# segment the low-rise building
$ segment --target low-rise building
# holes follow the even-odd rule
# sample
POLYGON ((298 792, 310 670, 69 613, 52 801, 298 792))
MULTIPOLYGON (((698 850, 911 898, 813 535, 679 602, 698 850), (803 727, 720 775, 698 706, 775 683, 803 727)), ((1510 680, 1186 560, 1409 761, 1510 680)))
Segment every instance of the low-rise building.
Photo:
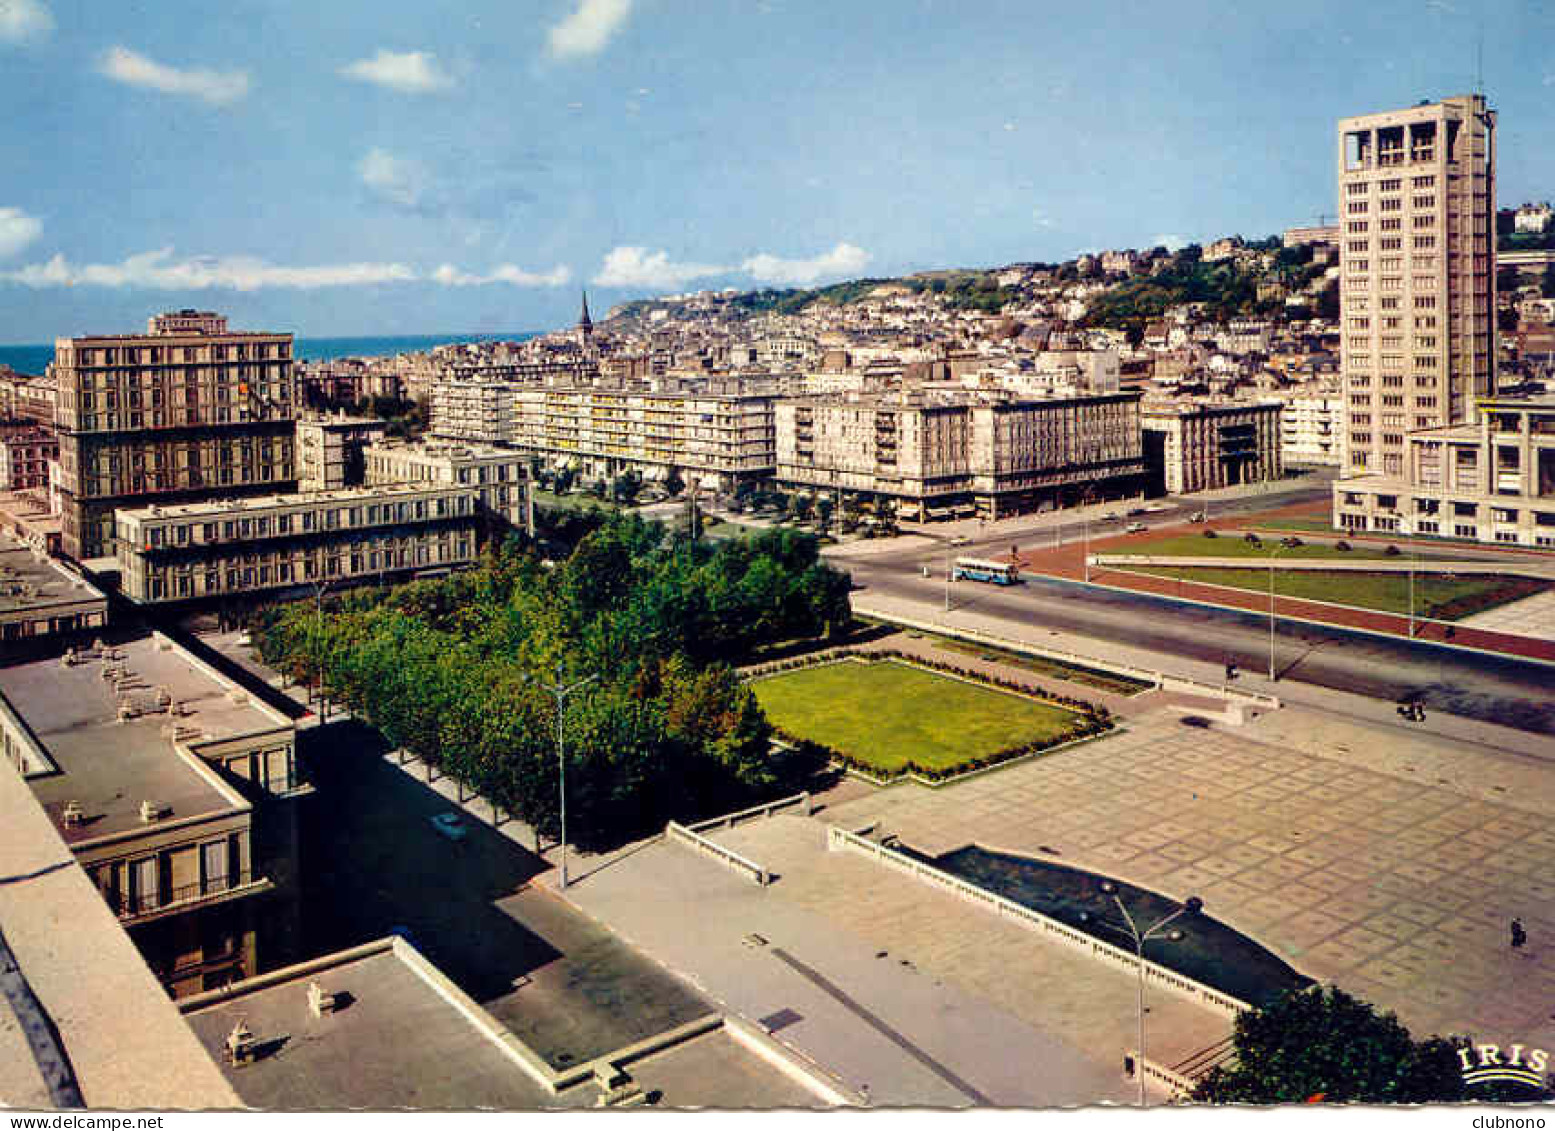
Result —
POLYGON ((1555 212, 1548 203, 1528 204, 1523 205, 1516 210, 1514 217, 1514 230, 1519 233, 1542 233, 1550 229, 1555 218, 1555 212))
POLYGON ((1147 403, 1141 413, 1145 455, 1153 493, 1184 494, 1261 481, 1277 480, 1281 474, 1281 405, 1277 402, 1193 402, 1147 403))
POLYGON ((528 458, 514 449, 453 443, 410 443, 389 441, 372 446, 365 451, 366 482, 371 485, 403 484, 468 486, 475 489, 482 513, 497 521, 499 528, 528 526, 528 458))
POLYGON ((297 478, 298 490, 304 492, 326 491, 361 485, 365 480, 365 449, 384 438, 388 427, 387 421, 375 418, 340 415, 300 419, 296 426, 297 478))
POLYGON ((107 624, 107 600, 101 591, 38 549, 23 542, 8 530, 0 530, 0 643, 64 636, 101 630, 107 624))
POLYGON ((937 519, 975 513, 989 518, 1064 505, 1090 493, 1099 498, 1137 493, 1143 469, 1139 425, 1139 394, 1133 393, 1025 400, 1006 393, 935 392, 785 400, 777 405, 777 481, 785 487, 842 493, 887 506, 906 519, 937 519))
POLYGON ((34 425, 18 427, 0 427, 0 491, 14 491, 47 489, 50 482, 50 463, 59 459, 59 443, 57 435, 51 427, 34 425))
POLYGON ((1429 536, 1538 547, 1555 547, 1555 395, 1540 390, 1523 393, 1506 392, 1478 400, 1478 419, 1472 422, 1408 433, 1404 476, 1373 475, 1336 481, 1333 485, 1333 524, 1344 529, 1429 536))
POLYGON ((299 944, 296 798, 306 792, 296 766, 294 725, 286 717, 256 701, 160 634, 72 651, 59 658, 0 667, 0 745, 10 766, 19 772, 162 983, 174 997, 213 988, 258 973, 262 962, 289 961, 299 944))
POLYGON ((457 485, 394 485, 363 486, 330 492, 235 499, 118 511, 118 553, 122 590, 132 601, 149 604, 228 596, 314 584, 444 573, 471 563, 477 554, 479 496, 476 488, 457 485))
POLYGON ((1339 225, 1319 225, 1316 226, 1295 227, 1284 232, 1282 238, 1283 246, 1287 248, 1320 244, 1337 245, 1340 237, 1339 225))

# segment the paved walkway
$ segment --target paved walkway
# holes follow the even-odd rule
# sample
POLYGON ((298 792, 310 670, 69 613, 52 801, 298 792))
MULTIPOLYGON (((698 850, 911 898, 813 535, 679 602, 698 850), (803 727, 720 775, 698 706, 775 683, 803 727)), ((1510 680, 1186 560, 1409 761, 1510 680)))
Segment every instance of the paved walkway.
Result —
POLYGON ((1125 733, 938 790, 904 785, 834 807, 824 815, 845 826, 874 821, 920 851, 937 854, 971 843, 1033 855, 1051 848, 1060 860, 1179 897, 1200 895, 1209 913, 1268 945, 1308 976, 1336 983, 1398 1014, 1418 1034, 1457 1032, 1491 1040, 1555 1044, 1555 881, 1545 875, 1555 844, 1544 818, 1555 795, 1555 767, 1532 760, 1509 765, 1504 756, 1455 754, 1451 742, 1383 743, 1367 725, 1297 708, 1268 714, 1244 728, 1188 727, 1167 713, 1133 722, 1125 733), (1507 925, 1515 915, 1529 928, 1529 946, 1511 950, 1507 925))
POLYGON ((1555 642, 1555 589, 1522 599, 1465 619, 1459 623, 1475 629, 1516 634, 1555 642))
MULTIPOLYGON (((777 1035, 867 1092, 874 1104, 948 1106, 1059 1106, 1131 1101, 1136 1093, 1120 1068, 1123 1051, 1135 1042, 1135 980, 1128 973, 1083 957, 985 911, 854 854, 826 852, 823 820, 785 814, 714 832, 717 839, 774 871, 779 878, 765 890, 681 845, 658 842, 569 887, 568 897, 741 1013, 779 1026, 777 1035)), ((1227 1036, 1228 1020, 1171 994, 1154 993, 1150 999, 1151 1047, 1170 1063, 1227 1036)))

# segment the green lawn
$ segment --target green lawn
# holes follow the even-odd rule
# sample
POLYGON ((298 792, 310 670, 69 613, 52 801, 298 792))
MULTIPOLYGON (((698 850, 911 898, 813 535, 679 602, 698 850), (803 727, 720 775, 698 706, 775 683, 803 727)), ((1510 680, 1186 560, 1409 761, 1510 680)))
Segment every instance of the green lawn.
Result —
POLYGON ((895 661, 869 663, 846 661, 777 674, 751 684, 763 709, 774 724, 791 735, 824 744, 889 772, 899 771, 910 761, 929 768, 947 768, 1018 744, 1063 733, 1081 717, 1066 709, 944 676, 895 661))
MULTIPOLYGON (((1321 601, 1407 615, 1409 611, 1409 575, 1275 570, 1274 588, 1277 595, 1321 601)), ((1414 611, 1417 616, 1446 620, 1457 620, 1548 589, 1550 583, 1528 578, 1491 575, 1449 578, 1442 576, 1416 575, 1414 587, 1414 611)), ((1130 567, 1130 571, 1267 593, 1269 582, 1268 569, 1197 567, 1130 567)))
POLYGON ((1120 695, 1131 696, 1153 688, 1152 683, 1101 670, 1034 655, 945 636, 929 635, 930 639, 936 647, 964 654, 988 659, 1037 674, 1072 682, 1120 695))
POLYGON ((1180 535, 1168 536, 1129 546, 1124 552, 1143 555, 1267 559, 1278 549, 1275 560, 1295 558, 1342 558, 1346 560, 1380 558, 1386 557, 1383 546, 1355 547, 1348 551, 1336 550, 1332 544, 1305 543, 1299 547, 1281 548, 1277 537, 1265 537, 1260 545, 1247 542, 1243 536, 1221 534, 1214 538, 1207 538, 1200 535, 1180 535))

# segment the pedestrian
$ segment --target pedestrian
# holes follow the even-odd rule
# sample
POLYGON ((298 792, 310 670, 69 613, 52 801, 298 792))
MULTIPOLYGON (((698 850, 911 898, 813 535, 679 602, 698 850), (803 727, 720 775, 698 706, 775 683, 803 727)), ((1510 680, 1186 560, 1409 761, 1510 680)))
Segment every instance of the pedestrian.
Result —
POLYGON ((1514 918, 1511 922, 1510 928, 1511 938, 1511 946, 1514 950, 1519 949, 1525 944, 1527 937, 1525 930, 1519 919, 1514 918))

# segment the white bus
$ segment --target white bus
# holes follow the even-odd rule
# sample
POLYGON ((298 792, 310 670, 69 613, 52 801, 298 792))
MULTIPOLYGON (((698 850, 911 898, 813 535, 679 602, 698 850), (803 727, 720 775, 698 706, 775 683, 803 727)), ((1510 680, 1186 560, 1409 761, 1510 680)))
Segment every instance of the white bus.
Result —
POLYGON ((1013 585, 1019 582, 1019 572, 1017 564, 965 557, 955 559, 953 578, 957 580, 965 579, 988 582, 1001 585, 1013 585))

